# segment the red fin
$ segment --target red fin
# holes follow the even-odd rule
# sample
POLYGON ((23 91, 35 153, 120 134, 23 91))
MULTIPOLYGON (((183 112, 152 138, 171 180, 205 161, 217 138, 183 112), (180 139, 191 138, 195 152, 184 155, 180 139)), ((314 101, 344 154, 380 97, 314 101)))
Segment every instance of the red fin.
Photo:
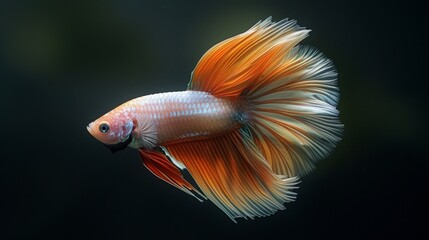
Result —
POLYGON ((195 192, 200 196, 205 199, 204 195, 203 195, 194 187, 188 182, 184 179, 179 169, 177 169, 175 165, 171 162, 168 159, 163 153, 151 150, 138 149, 139 153, 142 159, 144 165, 155 175, 166 182, 193 196, 202 202, 202 199, 195 195, 193 192, 195 192))
POLYGON ((165 146, 171 155, 184 164, 204 194, 221 209, 233 220, 237 217, 252 218, 256 216, 265 216, 270 215, 279 210, 284 209, 283 203, 291 201, 295 198, 295 194, 291 190, 295 188, 297 178, 290 178, 286 179, 273 173, 266 161, 252 142, 249 137, 239 131, 234 132, 211 139, 169 145, 165 146))

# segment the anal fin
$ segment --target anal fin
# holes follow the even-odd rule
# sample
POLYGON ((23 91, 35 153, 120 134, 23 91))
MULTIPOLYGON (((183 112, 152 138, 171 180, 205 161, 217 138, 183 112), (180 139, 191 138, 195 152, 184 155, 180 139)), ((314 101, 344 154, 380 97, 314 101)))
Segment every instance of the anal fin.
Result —
POLYGON ((183 177, 180 171, 173 163, 168 160, 167 156, 160 152, 155 150, 151 150, 139 149, 139 153, 143 162, 144 166, 156 176, 166 182, 187 193, 201 201, 207 198, 202 194, 194 187, 187 181, 183 177))
POLYGON ((233 220, 238 217, 250 218, 270 215, 279 210, 284 209, 283 203, 294 200, 296 194, 291 191, 296 188, 297 178, 289 178, 273 173, 270 167, 262 155, 252 141, 247 135, 237 130, 230 133, 214 138, 189 142, 168 145, 163 147, 168 149, 169 153, 186 166, 187 169, 204 194, 233 220))

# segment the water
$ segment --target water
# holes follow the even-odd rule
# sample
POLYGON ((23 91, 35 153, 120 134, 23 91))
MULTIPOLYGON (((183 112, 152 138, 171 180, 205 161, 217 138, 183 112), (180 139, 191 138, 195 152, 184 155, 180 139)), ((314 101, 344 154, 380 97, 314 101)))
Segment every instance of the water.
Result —
POLYGON ((4 224, 0 225, 2 239, 61 238, 143 239, 150 236, 186 238, 280 238, 356 238, 404 236, 414 238, 428 219, 418 204, 427 188, 423 173, 418 172, 427 168, 426 135, 427 111, 424 104, 426 75, 422 74, 426 46, 421 37, 413 37, 423 29, 420 6, 386 6, 374 3, 325 3, 258 1, 206 5, 202 3, 193 3, 183 6, 178 3, 142 3, 138 1, 116 2, 104 1, 60 4, 53 1, 0 3, 1 55, 2 156, 0 161, 1 185, 0 211, 4 224), (317 47, 333 60, 338 70, 341 96, 339 107, 345 128, 343 139, 330 157, 320 162, 313 173, 302 179, 296 203, 286 204, 287 209, 272 216, 251 221, 240 220, 236 225, 209 201, 201 203, 156 178, 142 166, 136 151, 130 149, 112 154, 86 132, 86 124, 126 100, 147 94, 185 89, 191 72, 201 55, 215 43, 243 31, 267 15, 273 15, 275 21, 285 17, 296 18, 300 25, 313 29, 305 43, 317 47))

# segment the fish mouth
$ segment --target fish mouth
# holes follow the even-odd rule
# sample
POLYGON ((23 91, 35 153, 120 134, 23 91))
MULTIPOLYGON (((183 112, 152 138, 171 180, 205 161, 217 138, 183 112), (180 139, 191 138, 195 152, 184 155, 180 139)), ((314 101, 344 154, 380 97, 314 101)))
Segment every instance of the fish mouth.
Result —
POLYGON ((92 124, 94 123, 90 123, 90 125, 89 123, 87 127, 86 127, 88 132, 92 135, 94 134, 93 130, 92 129, 92 124))
POLYGON ((88 126, 86 127, 88 132, 92 135, 92 133, 93 133, 91 128, 88 126))
POLYGON ((132 138, 131 134, 126 138, 128 139, 123 142, 122 142, 115 144, 107 144, 103 143, 103 145, 107 147, 112 153, 114 153, 118 151, 123 150, 128 147, 128 145, 132 142, 132 138))

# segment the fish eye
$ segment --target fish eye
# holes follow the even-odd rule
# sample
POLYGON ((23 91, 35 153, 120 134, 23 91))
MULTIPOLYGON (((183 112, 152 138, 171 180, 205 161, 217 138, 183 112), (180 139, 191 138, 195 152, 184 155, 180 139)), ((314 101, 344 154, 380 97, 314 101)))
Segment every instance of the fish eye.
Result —
POLYGON ((99 125, 99 130, 103 133, 105 133, 109 131, 109 127, 110 128, 108 123, 106 122, 104 122, 99 125))

